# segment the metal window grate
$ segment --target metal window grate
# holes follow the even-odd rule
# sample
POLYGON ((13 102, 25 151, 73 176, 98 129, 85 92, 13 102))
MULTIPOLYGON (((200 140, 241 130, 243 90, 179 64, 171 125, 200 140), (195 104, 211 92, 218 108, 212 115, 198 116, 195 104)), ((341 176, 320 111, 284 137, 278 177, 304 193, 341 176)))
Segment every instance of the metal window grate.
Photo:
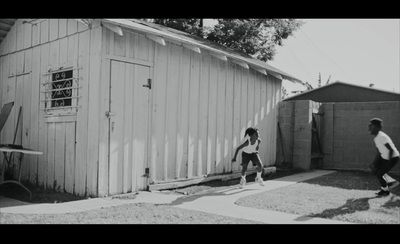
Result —
POLYGON ((41 84, 46 88, 40 93, 44 94, 44 100, 40 100, 44 103, 44 109, 47 115, 60 115, 75 114, 77 110, 78 106, 79 92, 79 77, 74 76, 74 72, 80 68, 64 68, 62 67, 58 70, 50 70, 42 76, 46 77, 45 81, 41 84))

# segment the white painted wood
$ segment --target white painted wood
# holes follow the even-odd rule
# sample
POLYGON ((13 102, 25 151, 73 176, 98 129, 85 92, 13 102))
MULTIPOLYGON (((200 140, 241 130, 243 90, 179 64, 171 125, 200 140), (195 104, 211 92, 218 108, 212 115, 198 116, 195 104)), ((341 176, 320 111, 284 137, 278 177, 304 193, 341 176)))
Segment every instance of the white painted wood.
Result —
POLYGON ((54 170, 55 190, 57 190, 63 192, 65 184, 65 143, 66 139, 65 138, 66 136, 65 123, 52 123, 50 124, 55 124, 55 136, 54 155, 55 153, 54 162, 54 170))
POLYGON ((199 102, 199 113, 198 120, 199 118, 198 139, 198 172, 197 176, 206 175, 207 173, 207 131, 208 109, 209 84, 210 62, 210 55, 202 55, 202 60, 200 77, 199 102))
POLYGON ((167 84, 166 80, 168 67, 168 47, 157 45, 155 47, 155 56, 154 75, 152 92, 153 94, 152 120, 151 161, 150 169, 151 175, 151 180, 166 180, 166 172, 164 168, 164 149, 165 145, 164 140, 165 140, 166 112, 166 96, 167 84))
POLYGON ((241 60, 237 59, 230 58, 229 60, 234 63, 246 69, 249 69, 249 65, 245 62, 241 60))
POLYGON ((223 172, 232 172, 232 165, 231 160, 233 156, 233 149, 232 142, 233 138, 234 116, 233 111, 234 113, 234 97, 235 75, 234 77, 235 71, 229 63, 226 63, 226 78, 225 89, 226 93, 225 98, 225 120, 224 124, 225 128, 224 142, 223 140, 224 146, 223 155, 224 165, 223 172))
POLYGON ((192 45, 183 43, 182 46, 197 53, 201 53, 201 51, 199 47, 192 45))
POLYGON ((91 35, 90 56, 89 94, 88 111, 88 130, 87 135, 88 139, 87 160, 87 183, 88 195, 93 196, 97 196, 98 181, 99 153, 99 128, 102 114, 100 108, 100 96, 101 92, 100 88, 101 56, 101 48, 102 28, 98 27, 90 30, 91 35))
POLYGON ((69 20, 65 19, 59 19, 58 25, 59 24, 58 28, 58 32, 59 38, 62 38, 66 36, 67 34, 67 21, 69 20))
POLYGON ((30 24, 23 24, 24 39, 23 40, 23 47, 24 49, 29 48, 32 46, 32 25, 30 24))
POLYGON ((214 52, 210 52, 211 55, 223 61, 228 61, 227 56, 219 53, 214 52))
POLYGON ((145 36, 151 40, 163 46, 166 46, 166 42, 165 41, 163 37, 162 39, 162 37, 150 34, 146 34, 145 36))
POLYGON ((49 19, 49 40, 50 42, 54 40, 58 39, 59 24, 59 20, 57 19, 49 19))
POLYGON ((47 143, 46 147, 47 165, 45 173, 46 181, 46 187, 52 189, 55 185, 55 137, 56 137, 55 133, 56 123, 48 123, 46 124, 47 136, 47 143))
POLYGON ((73 193, 74 191, 75 166, 75 135, 76 133, 75 128, 76 122, 66 122, 65 125, 65 168, 64 166, 65 182, 64 180, 65 190, 69 193, 73 193))
POLYGON ((22 19, 17 19, 14 25, 16 28, 16 51, 19 51, 23 49, 24 41, 24 28, 22 23, 22 19))
POLYGON ((40 42, 38 43, 42 44, 47 43, 49 40, 49 22, 47 19, 40 22, 40 42))
MULTIPOLYGON (((30 148, 30 137, 31 132, 30 128, 31 120, 31 103, 32 85, 32 81, 31 73, 23 75, 23 98, 22 123, 22 145, 26 148, 30 148)), ((34 175, 30 174, 31 169, 36 166, 31 163, 36 157, 31 155, 27 155, 23 158, 25 167, 21 168, 25 171, 23 179, 33 179, 34 175)), ((25 70, 32 71, 32 49, 27 49, 25 52, 25 57, 24 64, 25 70)))
POLYGON ((110 24, 111 23, 102 22, 103 26, 106 27, 106 28, 120 36, 123 36, 123 32, 121 28, 116 25, 110 24))
POLYGON ((215 165, 216 163, 215 169, 216 173, 223 173, 225 170, 224 147, 225 141, 224 143, 226 125, 225 123, 226 103, 225 105, 226 95, 226 75, 227 71, 226 67, 227 63, 217 60, 217 76, 216 85, 217 92, 216 123, 216 139, 215 146, 216 144, 215 151, 215 165))
POLYGON ((176 158, 177 136, 178 102, 179 80, 179 65, 180 55, 182 47, 172 44, 171 43, 168 55, 169 58, 168 61, 167 87, 166 120, 165 145, 165 159, 164 163, 167 168, 167 178, 172 179, 176 178, 176 158))
POLYGON ((79 91, 81 97, 78 101, 78 105, 80 107, 77 113, 76 136, 76 153, 75 176, 75 191, 78 195, 83 196, 86 194, 87 158, 87 140, 88 120, 87 116, 88 112, 88 107, 89 63, 90 37, 90 32, 82 32, 78 34, 79 41, 78 42, 78 66, 83 68, 78 70, 78 77, 80 77, 79 84, 81 87, 79 91))
POLYGON ((189 111, 190 77, 190 67, 191 51, 187 49, 183 49, 182 54, 180 66, 181 73, 179 89, 180 90, 179 99, 178 124, 177 147, 177 178, 187 178, 188 170, 188 141, 189 119, 189 111))
POLYGON ((198 169, 199 165, 198 158, 198 130, 199 118, 198 120, 200 99, 199 95, 200 87, 199 81, 200 82, 201 59, 201 55, 196 53, 191 53, 190 81, 189 88, 189 108, 188 131, 188 172, 187 177, 190 178, 198 175, 198 169))
POLYGON ((209 95, 208 102, 208 119, 207 142, 207 174, 212 174, 216 173, 216 157, 215 152, 216 144, 217 122, 217 100, 218 92, 217 94, 218 80, 218 64, 219 60, 211 57, 210 66, 209 87, 208 91, 209 95))

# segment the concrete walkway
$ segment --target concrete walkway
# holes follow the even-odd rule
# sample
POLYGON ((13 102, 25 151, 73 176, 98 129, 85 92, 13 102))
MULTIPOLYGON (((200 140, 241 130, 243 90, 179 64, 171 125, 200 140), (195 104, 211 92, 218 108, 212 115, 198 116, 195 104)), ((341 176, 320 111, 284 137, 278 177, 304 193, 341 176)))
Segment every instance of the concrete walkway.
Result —
POLYGON ((133 199, 118 199, 110 197, 104 198, 97 198, 54 204, 32 204, 0 196, 0 213, 39 214, 58 214, 87 211, 107 207, 142 202, 156 204, 167 204, 174 207, 205 212, 220 215, 262 222, 268 224, 350 224, 347 222, 343 222, 320 218, 314 218, 279 212, 239 206, 234 203, 240 198, 286 186, 302 181, 334 172, 326 170, 314 170, 307 172, 293 175, 272 180, 265 181, 265 187, 253 182, 247 184, 242 190, 237 186, 222 190, 218 190, 202 194, 197 194, 186 196, 174 194, 167 195, 162 193, 142 191, 133 199))

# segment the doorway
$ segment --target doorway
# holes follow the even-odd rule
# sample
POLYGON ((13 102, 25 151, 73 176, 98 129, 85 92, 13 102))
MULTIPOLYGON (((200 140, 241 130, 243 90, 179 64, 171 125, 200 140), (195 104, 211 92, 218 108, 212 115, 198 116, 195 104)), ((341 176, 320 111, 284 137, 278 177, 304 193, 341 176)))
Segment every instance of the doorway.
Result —
POLYGON ((136 64, 112 60, 111 63, 110 91, 109 110, 107 114, 109 121, 109 194, 127 193, 146 189, 148 184, 147 176, 149 144, 148 142, 149 134, 149 108, 150 86, 148 86, 150 75, 150 67, 136 64))

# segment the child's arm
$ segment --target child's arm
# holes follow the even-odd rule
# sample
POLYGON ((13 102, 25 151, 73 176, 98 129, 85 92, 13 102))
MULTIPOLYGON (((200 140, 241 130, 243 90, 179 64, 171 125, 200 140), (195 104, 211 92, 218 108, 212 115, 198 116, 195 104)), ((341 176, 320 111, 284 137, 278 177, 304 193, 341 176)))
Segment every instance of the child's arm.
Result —
POLYGON ((260 145, 262 141, 259 137, 258 139, 258 144, 256 148, 256 152, 257 151, 259 150, 259 145, 260 145))
POLYGON ((235 152, 235 154, 232 160, 232 162, 236 162, 236 158, 238 153, 242 148, 246 147, 249 143, 249 141, 247 140, 238 147, 237 148, 235 152))

